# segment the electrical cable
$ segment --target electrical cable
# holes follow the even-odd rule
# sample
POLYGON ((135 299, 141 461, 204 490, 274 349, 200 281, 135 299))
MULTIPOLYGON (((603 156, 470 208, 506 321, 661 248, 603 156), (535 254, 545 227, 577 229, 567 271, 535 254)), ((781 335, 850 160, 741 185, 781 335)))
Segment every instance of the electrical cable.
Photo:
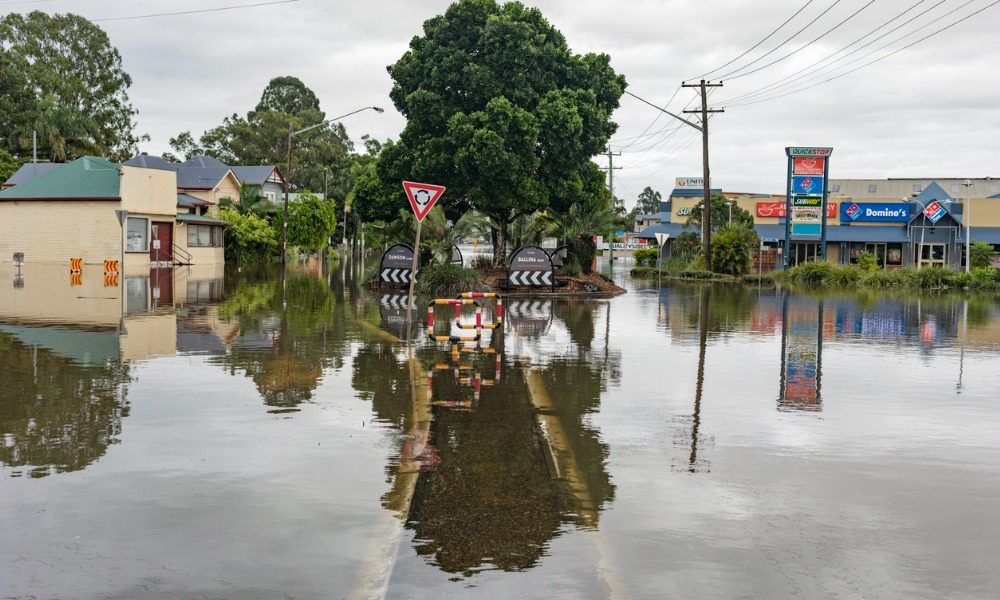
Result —
MULTIPOLYGON (((994 1, 980 9, 915 41, 855 68, 802 88, 792 90, 782 94, 756 100, 737 103, 729 106, 744 106, 773 100, 807 90, 822 84, 830 82, 879 62, 947 30, 1000 3, 1000 0, 994 1)), ((879 49, 883 49, 899 40, 895 40, 879 49)), ((960 8, 966 6, 975 0, 971 0, 960 8)), ((912 32, 901 39, 908 37, 916 32, 912 32)))
POLYGON ((749 63, 728 73, 717 78, 724 80, 744 69, 749 67, 773 53, 789 42, 825 15, 842 1, 840 0, 835 0, 829 7, 783 42, 749 63))
POLYGON ((804 45, 789 53, 771 62, 757 68, 729 78, 730 80, 740 78, 758 72, 790 57, 807 48, 827 35, 831 33, 852 19, 873 4, 877 0, 869 0, 869 2, 833 27, 804 45))
POLYGON ((743 57, 754 50, 773 36, 811 4, 815 0, 808 0, 803 6, 777 28, 750 48, 738 56, 726 63, 702 75, 690 79, 692 80, 701 80, 709 75, 726 67, 743 57))
POLYGON ((194 14, 201 13, 226 11, 264 6, 299 2, 303 0, 273 0, 271 1, 251 4, 223 7, 164 13, 118 17, 112 17, 97 19, 91 19, 92 22, 102 22, 132 20, 151 18, 194 14))
POLYGON ((826 65, 822 64, 882 29, 928 0, 921 0, 878 27, 809 66, 776 81, 755 90, 738 95, 727 100, 726 105, 737 102, 801 82, 802 77, 812 75, 822 70, 831 68, 837 63, 842 61, 904 27, 924 15, 933 10, 948 0, 940 0, 934 5, 880 36, 857 48, 826 65), (789 82, 793 77, 798 80, 789 82))

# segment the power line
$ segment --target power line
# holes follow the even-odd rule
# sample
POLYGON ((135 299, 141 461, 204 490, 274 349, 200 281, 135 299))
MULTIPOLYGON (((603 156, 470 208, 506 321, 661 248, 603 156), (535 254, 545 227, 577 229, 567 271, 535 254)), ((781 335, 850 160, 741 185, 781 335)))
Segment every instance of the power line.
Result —
POLYGON ((852 19, 867 8, 873 4, 876 0, 869 0, 869 2, 833 27, 828 30, 799 48, 771 62, 757 68, 732 77, 730 79, 737 79, 760 71, 786 59, 795 54, 807 48, 827 35, 831 33, 852 19))
MULTIPOLYGON (((789 91, 785 93, 761 99, 739 103, 729 106, 742 106, 764 102, 780 98, 813 88, 819 85, 835 80, 890 57, 898 53, 924 41, 955 26, 964 21, 1000 3, 1000 0, 994 0, 993 2, 974 12, 919 39, 889 53, 850 70, 805 87, 789 91)), ((971 0, 958 9, 962 8, 975 0, 971 0)), ((879 49, 884 49, 894 41, 893 41, 879 49)), ((908 37, 916 32, 912 32, 902 38, 908 37)))
POLYGON ((241 9, 299 2, 303 0, 273 0, 271 1, 258 3, 215 8, 201 9, 168 13, 164 13, 119 17, 113 17, 98 19, 91 19, 92 22, 102 22, 143 19, 170 16, 186 15, 210 12, 216 12, 241 9))
POLYGON ((750 53, 773 36, 811 4, 815 0, 809 0, 803 6, 777 28, 750 48, 738 56, 726 63, 706 73, 690 79, 700 79, 705 78, 709 75, 726 67, 750 53))
POLYGON ((919 0, 918 2, 876 28, 816 62, 785 77, 755 90, 738 95, 726 101, 727 103, 738 102, 756 96, 801 82, 801 78, 831 67, 836 63, 844 60, 856 53, 886 37, 936 8, 948 0, 940 0, 934 5, 880 36, 857 48, 824 66, 821 65, 841 53, 892 23, 928 0, 919 0), (785 82, 794 78, 797 80, 786 83, 785 82))
POLYGON ((718 78, 723 80, 744 69, 749 67, 773 53, 789 42, 820 19, 842 1, 840 0, 835 0, 829 7, 783 42, 763 55, 755 59, 748 64, 727 73, 718 78))

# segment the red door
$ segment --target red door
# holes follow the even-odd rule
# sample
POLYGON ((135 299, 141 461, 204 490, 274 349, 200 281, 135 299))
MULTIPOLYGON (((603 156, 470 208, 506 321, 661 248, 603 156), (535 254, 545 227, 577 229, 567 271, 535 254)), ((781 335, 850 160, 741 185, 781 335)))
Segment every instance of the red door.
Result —
POLYGON ((172 263, 172 232, 173 224, 169 222, 157 222, 153 221, 151 225, 151 233, 150 258, 151 262, 161 262, 172 263))

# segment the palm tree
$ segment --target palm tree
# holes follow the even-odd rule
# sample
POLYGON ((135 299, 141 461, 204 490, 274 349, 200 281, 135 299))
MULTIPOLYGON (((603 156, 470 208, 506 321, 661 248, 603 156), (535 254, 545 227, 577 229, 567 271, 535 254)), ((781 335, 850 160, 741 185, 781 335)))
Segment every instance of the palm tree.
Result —
POLYGON ((80 108, 60 104, 57 96, 48 95, 37 102, 34 118, 19 130, 18 138, 22 149, 31 150, 33 142, 32 133, 36 134, 38 145, 50 158, 51 162, 65 162, 88 154, 101 155, 107 152, 108 148, 97 141, 100 135, 100 127, 93 118, 83 113, 80 108))

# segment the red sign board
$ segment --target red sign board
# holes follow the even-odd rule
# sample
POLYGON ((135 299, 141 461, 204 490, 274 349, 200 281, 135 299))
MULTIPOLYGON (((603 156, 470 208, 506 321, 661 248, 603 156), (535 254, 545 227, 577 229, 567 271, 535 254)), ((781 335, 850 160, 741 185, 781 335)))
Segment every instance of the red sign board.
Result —
MULTIPOLYGON (((761 217, 784 218, 786 215, 786 205, 783 200, 778 202, 760 202, 756 203, 756 216, 761 217)), ((835 202, 828 202, 826 205, 826 214, 827 218, 831 219, 836 217, 836 212, 837 206, 835 202)))
POLYGON ((817 175, 821 176, 824 174, 825 162, 826 158, 810 157, 793 157, 793 175, 817 175))
POLYGON ((783 200, 779 202, 756 202, 756 216, 761 217, 775 217, 782 218, 786 216, 786 204, 783 200))
POLYGON ((404 181, 403 186, 415 215, 418 221, 422 221, 436 202, 441 196, 446 188, 442 186, 431 184, 404 181))

